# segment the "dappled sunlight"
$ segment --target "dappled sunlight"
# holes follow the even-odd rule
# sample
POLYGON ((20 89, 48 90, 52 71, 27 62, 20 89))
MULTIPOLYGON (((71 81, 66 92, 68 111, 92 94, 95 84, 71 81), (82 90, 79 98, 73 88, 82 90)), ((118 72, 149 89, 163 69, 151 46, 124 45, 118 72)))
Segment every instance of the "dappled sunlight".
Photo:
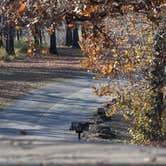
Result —
POLYGON ((76 134, 75 134, 69 130, 71 122, 76 121, 86 121, 90 120, 93 113, 97 108, 97 106, 101 105, 107 98, 100 98, 93 94, 91 87, 95 83, 91 78, 86 76, 82 79, 77 78, 73 79, 68 79, 63 81, 34 91, 26 95, 21 99, 11 105, 10 107, 0 114, 0 118, 1 124, 0 130, 1 136, 11 136, 9 135, 17 136, 21 135, 21 130, 25 130, 28 140, 28 136, 37 138, 39 139, 41 137, 46 139, 59 140, 71 141, 77 138, 76 134))
POLYGON ((0 75, 0 90, 1 88, 0 95, 0 105, 3 106, 7 104, 5 103, 10 101, 10 100, 19 98, 20 95, 22 95, 27 92, 34 88, 40 87, 54 80, 55 81, 59 79, 76 77, 81 75, 85 75, 85 70, 81 69, 80 70, 80 65, 79 63, 81 59, 80 52, 79 50, 65 49, 60 49, 60 53, 61 55, 53 57, 54 56, 46 57, 40 57, 29 58, 17 59, 12 62, 3 62, 0 66, 1 66, 0 75), (72 55, 71 57, 67 56, 67 53, 72 55))

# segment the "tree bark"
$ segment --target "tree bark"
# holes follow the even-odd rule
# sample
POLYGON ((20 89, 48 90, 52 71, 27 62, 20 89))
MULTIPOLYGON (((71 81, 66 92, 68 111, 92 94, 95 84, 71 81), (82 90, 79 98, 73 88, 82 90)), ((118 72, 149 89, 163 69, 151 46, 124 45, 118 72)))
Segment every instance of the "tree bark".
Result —
POLYGON ((68 27, 67 26, 66 39, 66 46, 71 46, 73 43, 72 34, 72 30, 68 27))
POLYGON ((0 33, 0 48, 3 47, 3 46, 2 33, 1 35, 0 33))
POLYGON ((56 34, 54 31, 50 36, 50 49, 49 50, 50 54, 52 54, 57 55, 58 53, 56 45, 56 34))
MULTIPOLYGON (((3 47, 3 42, 2 38, 3 34, 3 29, 4 28, 0 27, 0 48, 3 47)), ((3 23, 3 17, 4 16, 0 15, 0 23, 1 27, 3 23)))
POLYGON ((73 31, 73 46, 72 44, 73 48, 80 48, 78 41, 79 42, 78 28, 76 27, 73 31))
POLYGON ((38 28, 36 24, 35 25, 33 34, 34 38, 34 42, 36 46, 37 44, 37 47, 40 43, 40 36, 38 28))
POLYGON ((15 31, 14 27, 10 26, 5 27, 7 28, 6 31, 7 29, 6 40, 6 52, 10 55, 14 55, 15 54, 14 45, 14 31, 15 31))
POLYGON ((17 38, 18 42, 20 39, 20 31, 18 30, 16 30, 17 38))
POLYGON ((41 28, 39 31, 40 42, 41 46, 43 43, 42 32, 41 28))

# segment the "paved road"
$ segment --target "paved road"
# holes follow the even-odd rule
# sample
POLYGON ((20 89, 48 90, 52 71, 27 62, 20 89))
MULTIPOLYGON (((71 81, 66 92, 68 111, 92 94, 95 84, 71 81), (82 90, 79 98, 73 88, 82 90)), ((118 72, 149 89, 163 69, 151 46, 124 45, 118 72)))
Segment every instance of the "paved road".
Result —
POLYGON ((65 80, 34 91, 28 94, 21 99, 15 102, 6 110, 0 113, 0 166, 5 165, 33 165, 31 166, 43 164, 48 165, 52 163, 52 165, 76 165, 80 164, 87 165, 101 165, 113 163, 116 164, 133 163, 138 164, 142 163, 147 164, 153 163, 166 165, 166 149, 159 148, 143 147, 139 147, 131 145, 113 144, 98 144, 79 142, 75 133, 69 130, 70 123, 73 121, 86 121, 91 118, 92 113, 96 110, 96 108, 106 100, 106 98, 100 98, 94 95, 91 90, 91 86, 95 84, 90 77, 82 77, 78 78, 65 80), (25 131, 26 135, 19 134, 23 130, 25 131))

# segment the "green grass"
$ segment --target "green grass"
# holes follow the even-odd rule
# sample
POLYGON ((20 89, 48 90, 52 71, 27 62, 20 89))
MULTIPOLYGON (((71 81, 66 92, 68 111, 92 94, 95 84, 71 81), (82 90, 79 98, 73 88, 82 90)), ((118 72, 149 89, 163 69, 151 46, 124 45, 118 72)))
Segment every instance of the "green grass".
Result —
POLYGON ((7 54, 5 48, 1 47, 0 50, 0 60, 5 58, 6 56, 7 58, 7 54))
POLYGON ((16 55, 19 53, 25 53, 27 51, 28 47, 28 45, 26 41, 24 40, 18 40, 20 41, 16 40, 14 44, 16 55))
POLYGON ((15 51, 15 55, 8 55, 5 49, 6 48, 0 48, 0 60, 4 60, 11 61, 15 59, 15 58, 20 56, 19 50, 16 48, 15 51))
POLYGON ((14 44, 15 51, 15 55, 8 55, 4 47, 1 47, 0 50, 0 60, 5 60, 10 61, 14 60, 14 59, 19 57, 27 51, 28 47, 28 45, 25 40, 21 40, 17 41, 17 39, 14 44))

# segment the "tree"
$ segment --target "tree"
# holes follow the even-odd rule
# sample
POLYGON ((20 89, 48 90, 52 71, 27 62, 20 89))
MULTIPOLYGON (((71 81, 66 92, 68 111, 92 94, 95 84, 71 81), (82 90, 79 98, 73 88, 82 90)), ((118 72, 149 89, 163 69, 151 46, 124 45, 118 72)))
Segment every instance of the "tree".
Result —
POLYGON ((58 54, 57 48, 56 45, 56 35, 55 30, 54 33, 53 31, 51 35, 50 33, 50 47, 49 52, 52 54, 56 54, 54 55, 58 54))
POLYGON ((73 24, 71 15, 66 15, 65 19, 66 17, 66 25, 67 23, 66 32, 66 44, 67 46, 71 46, 73 43, 73 37, 72 30, 74 27, 74 22, 73 24))
POLYGON ((15 54, 14 45, 14 36, 15 30, 13 26, 9 25, 7 25, 5 29, 6 31, 6 52, 10 55, 14 55, 15 54))
MULTIPOLYGON (((83 11, 93 19, 84 27, 84 31, 82 46, 85 55, 87 55, 89 59, 84 62, 84 65, 88 67, 90 70, 98 73, 97 79, 103 77, 108 78, 108 81, 124 76, 130 80, 130 87, 132 84, 132 88, 127 87, 127 94, 125 93, 120 93, 120 89, 124 91, 124 90, 119 84, 116 90, 116 94, 120 101, 120 104, 127 106, 126 108, 134 109, 134 114, 132 109, 131 111, 134 118, 134 123, 135 127, 131 132, 136 142, 153 141, 160 140, 162 134, 161 129, 161 116, 164 110, 163 104, 164 100, 163 93, 164 79, 164 68, 165 60, 164 55, 165 49, 164 45, 165 45, 165 1, 116 1, 105 1, 103 0, 98 3, 94 1, 89 1, 89 6, 83 11), (139 42, 138 28, 140 24, 135 25, 136 19, 141 16, 141 26, 144 24, 142 34, 144 34, 143 38, 149 40, 143 43, 146 45, 141 45, 141 41, 139 42), (119 29, 117 22, 120 23, 124 17, 126 17, 127 25, 127 32, 124 28, 125 23, 123 22, 121 32, 119 29), (134 45, 129 44, 129 39, 133 34, 136 39, 134 45), (138 81, 139 76, 142 74, 142 80, 138 81), (138 101, 132 99, 139 99, 140 105, 137 105, 138 101), (97 8, 95 12, 91 12, 95 7, 97 8), (153 33, 155 33, 155 40, 153 40, 153 33), (135 92, 132 91, 133 88, 137 88, 135 92), (128 95, 128 100, 125 100, 126 95, 128 95), (121 36, 120 36, 115 32, 119 32, 121 36), (149 25, 148 27, 142 21, 149 25), (143 91, 148 93, 144 95, 143 91), (154 31, 154 26, 157 30, 154 31), (139 92, 142 95, 138 95, 139 92), (106 12, 106 14, 101 12, 106 12), (142 104, 142 109, 140 106, 142 104), (142 91, 139 89, 142 88, 142 91)), ((108 95, 115 92, 115 87, 111 88, 113 81, 110 82, 112 83, 105 86, 102 85, 100 89, 95 89, 96 93, 100 95, 108 95)))
POLYGON ((3 25, 2 27, 3 23, 3 19, 1 14, 0 17, 0 48, 3 47, 3 39, 2 41, 3 35, 3 25))
POLYGON ((66 0, 58 1, 60 0, 54 1, 56 0, 48 1, 50 0, 42 1, 39 0, 35 1, 29 0, 25 1, 21 0, 16 0, 12 1, 9 0, 5 1, 1 1, 1 6, 3 6, 1 10, 5 13, 11 24, 15 26, 27 27, 29 32, 30 32, 34 39, 34 44, 38 45, 42 42, 41 33, 41 29, 43 28, 47 28, 50 35, 50 39, 51 43, 50 48, 51 46, 51 52, 53 53, 57 52, 55 47, 56 46, 55 39, 54 30, 55 32, 55 27, 62 21, 64 16, 71 7, 70 1, 66 0), (54 25, 53 27, 52 29, 52 25, 54 25))
POLYGON ((79 40, 78 27, 77 26, 79 25, 76 24, 74 29, 73 32, 73 45, 72 43, 73 48, 80 48, 79 44, 79 40))

